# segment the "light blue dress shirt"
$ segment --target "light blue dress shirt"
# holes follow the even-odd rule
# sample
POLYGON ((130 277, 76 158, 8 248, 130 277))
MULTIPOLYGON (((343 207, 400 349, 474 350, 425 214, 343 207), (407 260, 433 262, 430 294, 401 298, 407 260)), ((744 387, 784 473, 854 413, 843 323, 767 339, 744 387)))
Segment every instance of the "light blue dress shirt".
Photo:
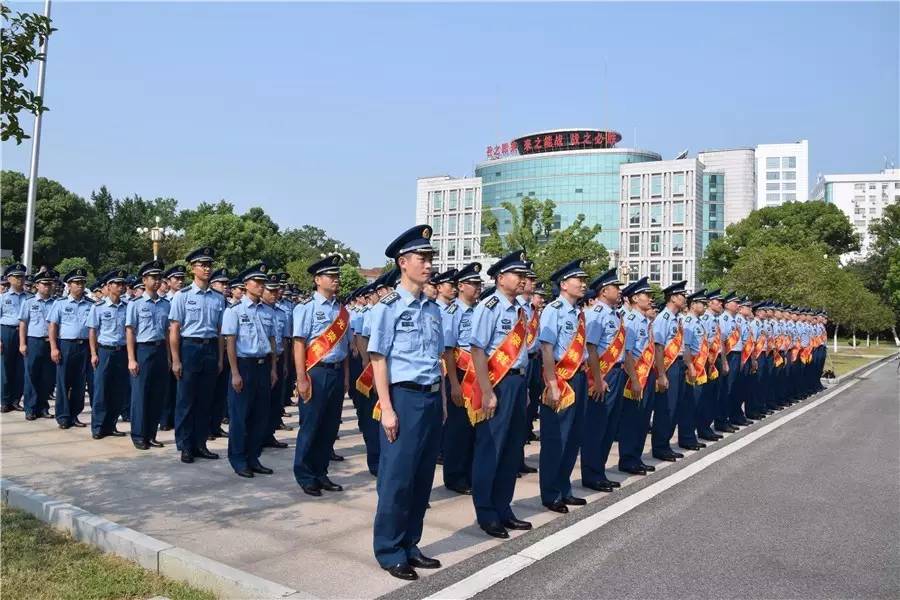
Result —
MULTIPOLYGON (((666 306, 657 316, 653 323, 652 329, 653 333, 654 343, 661 345, 664 349, 666 344, 674 338, 677 334, 679 323, 679 318, 666 306)), ((683 347, 678 354, 681 355, 683 351, 683 347)))
POLYGON ((69 340, 88 339, 88 333, 87 320, 90 310, 95 304, 84 295, 77 301, 71 294, 66 298, 57 300, 53 305, 47 320, 59 326, 57 334, 60 340, 69 340))
MULTIPOLYGON (((717 329, 720 328, 720 317, 715 314, 711 309, 707 309, 705 313, 700 317, 701 325, 703 326, 707 336, 708 343, 711 344, 716 336, 717 329)), ((724 335, 721 339, 724 345, 724 335)))
POLYGON ((180 333, 182 337, 191 337, 208 339, 217 337, 221 328, 222 320, 222 315, 226 305, 223 295, 209 287, 204 291, 194 283, 190 287, 184 288, 172 297, 169 316, 169 320, 178 322, 180 326, 180 333))
POLYGON ((271 308, 274 326, 274 330, 273 334, 275 338, 276 354, 281 355, 284 350, 284 342, 285 338, 291 338, 291 330, 289 324, 290 319, 287 313, 283 309, 276 305, 267 305, 271 308))
MULTIPOLYGON (((294 310, 293 317, 293 337, 303 339, 310 343, 327 329, 337 317, 340 311, 341 304, 334 298, 330 301, 319 293, 315 292, 307 302, 299 304, 294 310)), ((349 352, 349 332, 342 336, 340 340, 327 355, 322 358, 322 362, 329 363, 335 363, 343 361, 349 352)))
POLYGON ((16 292, 9 290, 0 295, 0 325, 18 326, 22 304, 32 295, 26 292, 16 292))
POLYGON ((222 336, 235 336, 236 355, 240 358, 263 358, 272 352, 270 340, 275 334, 275 317, 273 308, 259 301, 255 303, 251 302, 248 296, 244 296, 241 301, 224 312, 222 319, 222 336))
POLYGON ((625 344, 624 351, 630 354, 635 359, 639 358, 645 347, 650 336, 649 327, 649 320, 641 313, 635 310, 626 311, 625 322, 625 344))
POLYGON ((443 328, 444 344, 446 348, 451 348, 458 347, 466 350, 470 350, 470 340, 472 328, 472 317, 476 306, 468 306, 458 298, 441 314, 443 319, 442 324, 443 328))
POLYGON ((144 292, 144 294, 128 303, 126 314, 126 326, 134 330, 136 342, 141 343, 161 341, 166 338, 168 323, 168 317, 170 309, 170 302, 164 297, 158 295, 154 301, 148 292, 144 292))
POLYGON ((26 323, 26 333, 27 337, 37 337, 44 338, 48 336, 48 318, 56 298, 50 296, 43 300, 38 294, 27 299, 22 305, 19 320, 26 323))
MULTIPOLYGON (((504 294, 495 292, 483 301, 478 303, 474 309, 472 316, 471 332, 469 342, 471 347, 481 348, 488 357, 501 344, 520 318, 525 320, 525 311, 515 299, 511 302, 504 294)), ((519 352, 510 368, 517 369, 524 369, 528 360, 526 343, 523 336, 523 342, 519 352)))
MULTIPOLYGON (((567 351, 572 340, 575 336, 578 328, 578 317, 580 310, 561 296, 546 306, 541 314, 538 338, 541 343, 547 343, 553 345, 553 352, 554 360, 558 361, 567 351)), ((587 355, 586 343, 582 358, 582 363, 587 355)))
MULTIPOLYGON (((586 338, 587 342, 597 347, 598 355, 602 356, 614 340, 621 323, 621 319, 617 312, 601 301, 585 312, 586 320, 586 338)), ((624 352, 620 352, 616 365, 622 363, 624 359, 624 352)))
POLYGON ((440 357, 445 347, 443 339, 441 309, 423 294, 415 297, 401 285, 396 290, 386 296, 370 310, 370 331, 368 351, 385 356, 388 369, 389 383, 412 382, 422 385, 429 385, 439 381, 442 375, 440 357))
MULTIPOLYGON (((527 324, 531 321, 533 314, 534 316, 535 309, 530 300, 521 295, 516 298, 518 304, 525 310, 526 330, 527 332, 527 324)), ((527 353, 531 355, 539 350, 539 341, 537 332, 527 348, 527 353)))
POLYGON ((706 331, 699 318, 691 314, 683 318, 684 346, 689 350, 692 355, 696 355, 699 353, 706 331))
POLYGON ((92 306, 87 321, 88 328, 97 331, 97 342, 102 345, 125 346, 126 304, 120 300, 117 304, 113 304, 110 298, 106 298, 103 302, 92 306))

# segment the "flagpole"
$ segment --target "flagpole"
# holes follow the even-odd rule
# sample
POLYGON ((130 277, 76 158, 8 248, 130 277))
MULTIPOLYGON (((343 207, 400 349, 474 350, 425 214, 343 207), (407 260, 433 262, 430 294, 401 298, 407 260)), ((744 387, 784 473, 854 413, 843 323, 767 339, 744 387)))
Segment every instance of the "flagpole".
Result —
MULTIPOLYGON (((35 117, 28 190, 24 246, 22 256, 23 263, 32 271, 36 200, 38 168, 42 112, 38 111, 35 117)), ((40 61, 38 73, 37 94, 43 102, 49 34, 44 39, 41 49, 43 60, 40 61)), ((44 16, 49 20, 51 7, 51 0, 45 0, 44 16)))

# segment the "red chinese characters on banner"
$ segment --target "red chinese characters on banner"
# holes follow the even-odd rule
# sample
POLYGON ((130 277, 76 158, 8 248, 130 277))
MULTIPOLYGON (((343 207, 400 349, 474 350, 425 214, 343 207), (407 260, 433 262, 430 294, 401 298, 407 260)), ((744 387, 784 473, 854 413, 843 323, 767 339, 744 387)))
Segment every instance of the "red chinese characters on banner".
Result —
POLYGON ((564 146, 563 135, 564 134, 556 134, 554 137, 554 146, 560 148, 564 146))
POLYGON ((531 139, 525 139, 523 142, 523 151, 527 153, 527 152, 531 152, 533 147, 531 139))
POLYGON ((621 139, 621 135, 613 131, 590 131, 581 130, 535 135, 525 138, 487 147, 487 155, 489 159, 497 159, 513 155, 522 155, 553 150, 581 149, 592 148, 613 148, 621 139))

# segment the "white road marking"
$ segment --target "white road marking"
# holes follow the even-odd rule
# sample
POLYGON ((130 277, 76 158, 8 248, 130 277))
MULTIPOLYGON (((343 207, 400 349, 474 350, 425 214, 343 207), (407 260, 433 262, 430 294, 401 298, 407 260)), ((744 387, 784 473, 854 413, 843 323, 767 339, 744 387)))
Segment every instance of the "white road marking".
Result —
POLYGON ((540 540, 517 553, 492 564, 461 580, 429 596, 425 600, 463 600, 475 596, 530 565, 571 544, 613 520, 625 514, 663 492, 725 458, 848 389, 878 369, 894 361, 889 360, 870 369, 818 399, 746 435, 738 440, 712 452, 693 463, 596 513, 540 540))

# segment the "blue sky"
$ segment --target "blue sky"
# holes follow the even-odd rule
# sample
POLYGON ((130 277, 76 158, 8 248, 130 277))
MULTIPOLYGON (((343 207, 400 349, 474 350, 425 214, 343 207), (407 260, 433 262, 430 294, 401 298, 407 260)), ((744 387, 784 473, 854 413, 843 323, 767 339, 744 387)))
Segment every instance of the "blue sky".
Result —
MULTIPOLYGON (((416 176, 471 174, 486 146, 537 130, 568 127, 610 127, 624 134, 620 146, 639 146, 672 157, 685 148, 691 151, 810 139, 810 180, 818 173, 875 171, 883 168, 884 156, 898 161, 898 49, 900 13, 897 3, 501 4, 385 4, 211 3, 56 3, 48 67, 41 173, 86 196, 105 183, 115 196, 176 197, 184 208, 225 198, 242 210, 261 204, 283 227, 315 223, 360 251, 365 265, 382 265, 383 249, 394 233, 413 224, 416 176)), ((30 145, 3 144, 3 168, 27 171, 30 145)), ((16 3, 13 8, 39 10, 41 5, 16 3)))

